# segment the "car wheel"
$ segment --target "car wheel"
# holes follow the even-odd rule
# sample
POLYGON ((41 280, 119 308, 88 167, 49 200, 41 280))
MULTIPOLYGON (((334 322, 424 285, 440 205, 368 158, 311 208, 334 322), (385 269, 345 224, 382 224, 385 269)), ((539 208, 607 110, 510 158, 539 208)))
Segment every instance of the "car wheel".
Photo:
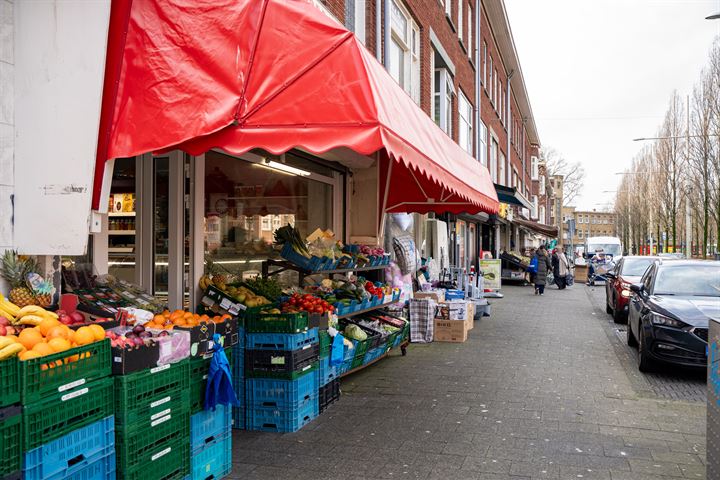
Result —
POLYGON ((632 329, 629 321, 628 323, 627 334, 627 345, 633 347, 637 347, 638 343, 632 331, 632 329))
POLYGON ((638 367, 639 371, 644 372, 653 372, 653 364, 647 353, 646 348, 646 343, 644 339, 644 335, 640 332, 637 339, 638 347, 638 367))
POLYGON ((614 323, 618 324, 622 324, 627 323, 627 319, 626 317, 621 310, 615 309, 614 308, 612 314, 614 322, 614 323))
POLYGON ((606 313, 609 314, 613 314, 613 310, 611 306, 610 305, 606 299, 606 313))

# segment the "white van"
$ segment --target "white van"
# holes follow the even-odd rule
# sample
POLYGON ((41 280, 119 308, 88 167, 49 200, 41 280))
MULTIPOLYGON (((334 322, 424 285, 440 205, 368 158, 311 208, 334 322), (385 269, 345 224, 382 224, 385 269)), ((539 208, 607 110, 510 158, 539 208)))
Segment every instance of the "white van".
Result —
POLYGON ((586 259, 590 259, 597 253, 604 253, 605 256, 611 256, 613 261, 615 262, 622 257, 623 251, 621 240, 617 237, 603 236, 597 237, 588 237, 585 242, 585 253, 586 259))

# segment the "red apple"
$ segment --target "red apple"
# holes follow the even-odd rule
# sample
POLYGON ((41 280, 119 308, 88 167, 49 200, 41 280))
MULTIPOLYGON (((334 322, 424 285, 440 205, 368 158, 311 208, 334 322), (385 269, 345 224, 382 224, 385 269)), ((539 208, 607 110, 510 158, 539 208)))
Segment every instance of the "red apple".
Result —
POLYGON ((73 323, 73 318, 66 314, 59 314, 58 316, 58 320, 63 324, 68 325, 72 325, 73 323))
POLYGON ((0 336, 5 336, 7 333, 6 327, 4 325, 0 325, 0 336))
POLYGON ((7 326, 5 327, 4 327, 6 331, 6 335, 16 335, 17 333, 17 331, 15 327, 11 326, 7 326))
POLYGON ((76 312, 71 313, 70 316, 73 320, 74 323, 85 323, 85 318, 81 313, 76 311, 76 312))
POLYGON ((6 317, 0 316, 0 326, 6 326, 10 325, 10 322, 6 317))

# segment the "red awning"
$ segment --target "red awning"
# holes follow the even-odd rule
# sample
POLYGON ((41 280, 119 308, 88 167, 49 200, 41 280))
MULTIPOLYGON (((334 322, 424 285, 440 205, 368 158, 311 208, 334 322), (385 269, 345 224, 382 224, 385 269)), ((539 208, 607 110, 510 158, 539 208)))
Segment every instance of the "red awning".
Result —
POLYGON ((197 155, 216 147, 237 155, 257 147, 278 154, 296 147, 318 154, 345 146, 364 155, 384 149, 380 164, 380 207, 382 211, 496 213, 499 205, 488 170, 459 147, 412 100, 354 35, 304 0, 215 0, 211 2, 156 0, 152 2, 113 2, 105 83, 92 207, 98 208, 105 161, 160 150, 179 149, 197 155))

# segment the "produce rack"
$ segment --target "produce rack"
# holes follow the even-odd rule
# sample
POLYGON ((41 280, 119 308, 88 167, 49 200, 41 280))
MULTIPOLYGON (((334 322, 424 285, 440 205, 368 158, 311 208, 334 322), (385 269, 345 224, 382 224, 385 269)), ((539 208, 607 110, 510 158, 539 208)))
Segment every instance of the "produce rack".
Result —
POLYGON ((336 275, 341 275, 349 273, 375 271, 385 269, 388 265, 365 266, 361 267, 334 269, 329 270, 311 271, 295 264, 287 260, 279 260, 267 259, 262 264, 262 274, 264 278, 287 271, 297 271, 300 277, 299 281, 301 285, 305 277, 317 275, 325 275, 329 277, 336 275), (276 269, 270 272, 270 267, 274 267, 276 269))
POLYGON ((500 254, 501 264, 501 280, 525 281, 525 273, 528 266, 524 263, 517 256, 504 252, 500 254))

